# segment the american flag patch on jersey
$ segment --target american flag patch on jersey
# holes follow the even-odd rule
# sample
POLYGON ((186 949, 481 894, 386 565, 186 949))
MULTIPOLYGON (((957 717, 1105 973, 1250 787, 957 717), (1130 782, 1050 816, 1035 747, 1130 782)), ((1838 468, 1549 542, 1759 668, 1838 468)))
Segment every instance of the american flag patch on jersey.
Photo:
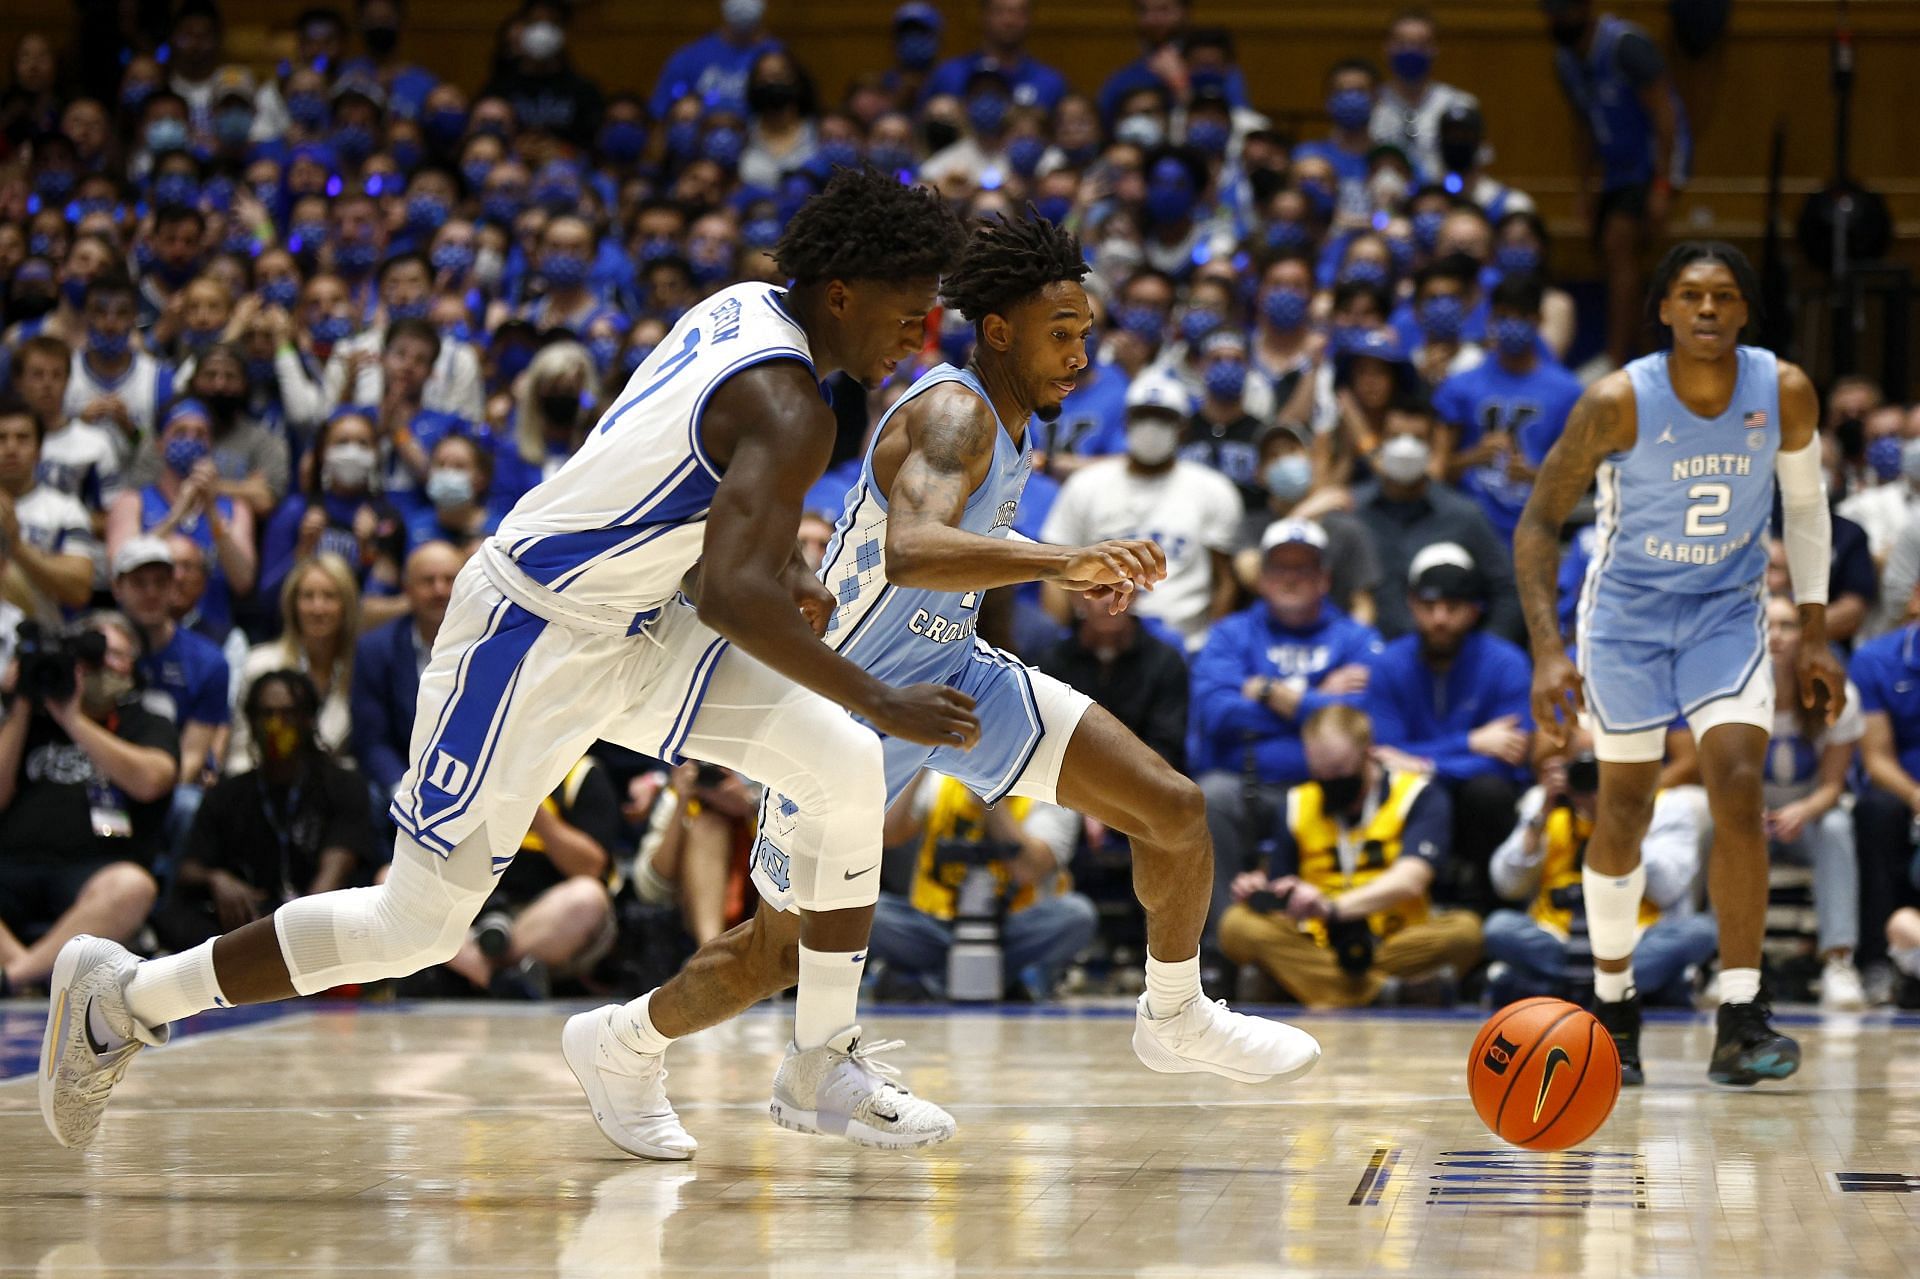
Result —
POLYGON ((1766 427, 1768 419, 1768 413, 1762 409, 1745 414, 1743 421, 1744 427, 1748 429, 1757 429, 1766 427))

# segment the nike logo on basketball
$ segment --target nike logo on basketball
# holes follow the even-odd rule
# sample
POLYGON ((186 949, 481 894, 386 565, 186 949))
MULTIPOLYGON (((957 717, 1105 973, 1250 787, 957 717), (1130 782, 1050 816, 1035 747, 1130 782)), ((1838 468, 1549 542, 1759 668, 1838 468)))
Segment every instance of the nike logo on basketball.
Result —
POLYGON ((1556 1046, 1549 1051, 1544 1067, 1542 1079, 1533 1110, 1532 1119, 1537 1122, 1543 1107, 1550 1085, 1559 1066, 1570 1063, 1570 1057, 1564 1049, 1556 1046))
POLYGON ((843 872, 843 878, 849 881, 877 869, 877 867, 869 867, 857 872, 851 871, 843 872))

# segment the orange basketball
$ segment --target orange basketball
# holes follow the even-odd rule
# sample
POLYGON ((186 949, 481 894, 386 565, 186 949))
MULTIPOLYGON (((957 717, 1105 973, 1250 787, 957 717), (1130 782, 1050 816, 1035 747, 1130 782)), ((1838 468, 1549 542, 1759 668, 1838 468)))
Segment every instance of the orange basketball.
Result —
POLYGON ((1496 1012, 1483 1027, 1473 1045, 1468 1064, 1468 1089, 1479 1116, 1496 1135, 1517 1146, 1544 1151, 1567 1149, 1591 1137, 1611 1113, 1621 1086, 1620 1061, 1612 1038, 1589 1012, 1560 999, 1538 997, 1518 1001, 1496 1012))

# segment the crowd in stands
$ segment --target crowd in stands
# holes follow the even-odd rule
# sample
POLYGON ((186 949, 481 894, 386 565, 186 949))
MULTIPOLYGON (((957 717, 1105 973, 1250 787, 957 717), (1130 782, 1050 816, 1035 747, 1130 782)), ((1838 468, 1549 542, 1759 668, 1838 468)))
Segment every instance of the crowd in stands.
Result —
MULTIPOLYGON (((559 468, 691 304, 736 280, 779 281, 767 250, 835 167, 866 164, 933 187, 971 218, 1034 209, 1082 237, 1097 322, 1090 363, 1058 421, 1028 424, 1036 461, 1016 528, 1046 542, 1149 536, 1167 551, 1168 579, 1119 617, 1037 586, 987 596, 980 632, 1087 692, 1204 788, 1217 863, 1206 951, 1219 973, 1314 1006, 1575 991, 1588 967, 1579 868, 1594 812, 1595 766, 1582 741, 1551 751, 1534 732, 1508 543, 1535 474, 1581 390, 1574 353, 1628 354, 1638 341, 1632 264, 1685 177, 1684 124, 1654 40, 1579 0, 1544 4, 1569 108, 1594 141, 1595 240, 1607 256, 1612 304, 1585 332, 1531 199, 1501 181, 1478 100, 1447 83, 1435 20, 1412 9, 1324 74, 1325 119, 1294 130, 1268 119, 1229 31, 1200 24, 1186 0, 1130 0, 1142 54, 1084 94, 1028 44, 1034 0, 980 0, 981 46, 958 50, 939 7, 914 0, 891 14, 891 64, 825 80, 784 45, 765 0, 723 0, 714 32, 670 54, 656 85, 603 86, 574 68, 565 0, 527 0, 503 22, 486 82, 455 84, 408 60, 404 0, 301 13, 275 67, 233 61, 214 0, 180 0, 83 42, 21 38, 0 91, 0 716, 0 994, 43 986, 60 941, 83 930, 176 951, 308 893, 378 879, 390 849, 385 806, 406 768, 419 680, 461 567, 521 496, 559 468)), ((1836 1008, 1887 999, 1897 971, 1920 975, 1920 627, 1920 413, 1847 379, 1825 397, 1836 559, 1829 631, 1853 661, 1848 713, 1831 726, 1798 708, 1793 608, 1769 614, 1781 709, 1768 766, 1768 827, 1779 862, 1810 867, 1820 997, 1836 1008)), ((745 864, 758 792, 720 768, 663 766, 602 743, 545 803, 461 954, 408 989, 532 996, 559 984, 639 985, 752 910, 745 864)), ((987 810, 954 782, 925 776, 887 819, 890 856, 872 944, 877 981, 940 996, 970 846, 994 869, 1007 992, 1041 999, 1141 945, 1119 837, 1062 808, 1018 801, 987 810)), ((1708 831, 1691 740, 1676 727, 1648 845, 1639 981, 1651 998, 1690 999, 1716 950, 1702 867, 1708 831)), ((972 331, 945 314, 923 356, 879 391, 829 384, 843 437, 799 534, 817 564, 873 424, 918 372, 969 355, 972 331)), ((1572 529, 1561 594, 1568 633, 1594 539, 1572 529)))

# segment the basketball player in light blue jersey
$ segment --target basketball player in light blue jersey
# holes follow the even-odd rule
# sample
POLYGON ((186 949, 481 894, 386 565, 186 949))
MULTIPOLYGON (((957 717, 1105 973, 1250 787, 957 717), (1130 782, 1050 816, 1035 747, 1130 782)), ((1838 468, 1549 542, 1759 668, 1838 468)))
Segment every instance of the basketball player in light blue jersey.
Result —
POLYGON ((1774 710, 1765 618, 1766 533, 1777 482, 1791 582, 1805 635, 1798 673, 1810 707, 1823 701, 1829 720, 1839 712, 1846 681, 1827 644, 1825 619, 1831 534, 1817 435, 1818 399, 1805 373, 1766 350, 1738 344, 1758 291, 1754 272, 1739 251, 1720 243, 1685 243, 1670 251, 1656 274, 1652 295, 1659 325, 1671 332, 1672 350, 1640 358, 1584 392, 1541 470, 1515 534, 1516 576, 1534 649, 1534 718, 1544 734, 1563 743, 1576 713, 1586 713, 1599 763, 1598 815, 1583 869, 1584 902, 1595 960, 1596 1014, 1619 1046, 1624 1083, 1640 1084, 1640 1011, 1630 964, 1645 876, 1640 864, 1670 724, 1684 717, 1695 737, 1714 827, 1707 885, 1720 930, 1721 1002, 1710 1080, 1740 1086, 1791 1075, 1799 1064, 1798 1045, 1772 1028, 1759 982, 1769 878, 1761 780, 1774 710), (1578 610, 1578 667, 1562 646, 1555 604, 1560 530, 1574 506, 1597 479, 1598 538, 1578 610))
MULTIPOLYGON (((1026 423, 1056 416, 1086 363, 1091 314, 1081 280, 1087 269, 1076 238, 1030 212, 1027 220, 990 222, 978 229, 942 289, 948 303, 976 327, 975 355, 966 368, 938 366, 916 381, 880 422, 820 572, 837 605, 826 631, 827 643, 882 680, 941 682, 967 693, 981 718, 981 742, 970 751, 926 747, 891 736, 883 742, 890 803, 923 767, 960 780, 989 804, 1013 795, 1060 803, 1131 837, 1135 888, 1147 916, 1146 990, 1138 1003, 1132 1047, 1146 1067, 1168 1073, 1208 1072, 1249 1083, 1296 1077, 1314 1065, 1320 1050, 1310 1035, 1283 1023, 1234 1013, 1202 996, 1198 948, 1210 901, 1212 854, 1199 790, 1089 698, 975 637, 981 594, 994 588, 1040 579, 1091 595, 1116 611, 1165 575, 1165 556, 1149 541, 1116 540, 1080 548, 1036 544, 1011 533, 1032 457, 1026 423)), ((673 1039, 719 1022, 807 977, 805 956, 793 961, 799 919, 787 912, 796 886, 814 875, 812 852, 794 841, 789 798, 770 787, 762 808, 752 876, 763 900, 756 917, 702 948, 679 976, 630 1006, 656 1062, 673 1039)), ((802 1100, 814 1094, 805 1057, 789 1057, 776 1082, 772 1115, 786 1127, 837 1134, 864 1145, 898 1145, 870 1115, 856 1111, 829 1124, 802 1100)), ((670 1131, 649 1099, 635 1097, 638 1124, 596 1104, 594 1117, 613 1144, 640 1154, 670 1131)))
MULTIPOLYGON (((939 278, 965 240, 958 220, 937 196, 874 171, 842 172, 792 217, 773 255, 794 285, 736 284, 692 307, 644 363, 566 466, 525 495, 459 575, 421 682, 408 768, 389 811, 399 832, 385 883, 296 899, 261 920, 178 955, 140 962, 110 940, 76 937, 57 956, 39 1078, 43 1118, 61 1145, 85 1146, 95 1135, 110 1092, 142 1045, 164 1042, 171 1022, 209 1007, 264 1002, 403 975, 449 960, 515 854, 540 804, 599 738, 672 762, 688 757, 731 767, 790 797, 783 828, 805 875, 793 882, 804 976, 795 1010, 795 1066, 782 1066, 780 1096, 829 1116, 854 1108, 898 1144, 944 1139, 953 1121, 880 1070, 854 1028, 863 955, 877 893, 886 767, 878 735, 961 749, 979 733, 969 697, 942 682, 892 688, 820 642, 832 601, 797 553, 803 496, 826 468, 836 430, 819 379, 839 369, 874 387, 922 345, 939 278), (697 605, 679 590, 697 564, 697 605)), ((626 1009, 611 1006, 563 1037, 563 1054, 599 1109, 613 1105, 598 1082, 641 1056, 622 1041, 626 1009)), ((620 1076, 623 1101, 656 1093, 669 1116, 660 1080, 620 1076)), ((685 1159, 692 1145, 649 1151, 685 1159)))

